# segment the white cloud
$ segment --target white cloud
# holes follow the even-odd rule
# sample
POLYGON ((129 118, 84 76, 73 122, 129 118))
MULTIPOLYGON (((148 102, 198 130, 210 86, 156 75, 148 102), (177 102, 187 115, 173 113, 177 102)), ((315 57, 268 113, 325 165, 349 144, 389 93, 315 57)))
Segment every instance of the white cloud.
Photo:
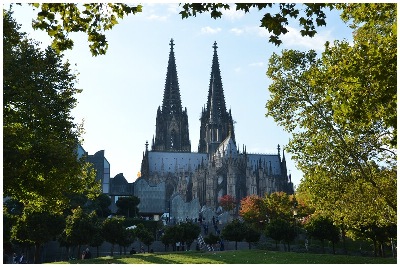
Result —
POLYGON ((262 27, 257 27, 257 29, 253 29, 257 32, 258 36, 265 38, 267 37, 268 39, 271 34, 266 28, 262 27))
POLYGON ((147 17, 148 20, 159 21, 166 21, 168 18, 168 16, 161 16, 154 14, 152 14, 148 16, 147 17))
POLYGON ((233 28, 229 31, 235 34, 236 35, 240 35, 244 33, 244 30, 237 28, 233 28))
POLYGON ((245 14, 245 12, 241 10, 238 10, 237 12, 236 7, 231 5, 229 10, 223 10, 222 13, 223 13, 222 18, 224 18, 232 21, 235 20, 241 19, 245 14))
POLYGON ((212 28, 208 26, 206 27, 201 28, 201 33, 204 34, 215 34, 222 31, 222 29, 220 28, 212 28))
POLYGON ((265 65, 264 62, 253 62, 255 63, 250 63, 249 66, 252 67, 263 67, 265 65))
POLYGON ((179 5, 177 4, 161 4, 147 3, 143 5, 143 10, 146 10, 143 13, 147 14, 146 19, 154 21, 164 21, 168 20, 171 16, 177 16, 179 13, 179 5))
POLYGON ((248 34, 253 35, 257 35, 261 37, 269 37, 270 35, 266 29, 256 26, 249 27, 247 26, 248 27, 237 28, 233 28, 229 31, 232 33, 239 36, 239 35, 248 34))
MULTIPOLYGON (((323 51, 326 40, 332 43, 335 39, 329 30, 323 30, 319 29, 318 33, 313 37, 305 37, 301 36, 300 30, 286 25, 288 32, 279 36, 282 42, 282 46, 293 48, 300 47, 307 49, 313 49, 317 51, 323 51)), ((267 29, 262 27, 255 26, 253 27, 231 28, 230 32, 236 35, 243 35, 245 34, 256 35, 260 37, 269 39, 272 34, 267 29)))
POLYGON ((313 49, 317 51, 321 51, 324 50, 324 44, 328 41, 332 42, 334 39, 332 36, 330 31, 321 31, 321 30, 313 37, 303 37, 298 29, 297 29, 287 26, 288 31, 285 35, 281 35, 280 38, 282 41, 284 46, 290 47, 294 46, 298 46, 303 47, 307 49, 313 49))
POLYGON ((179 6, 178 4, 169 4, 167 8, 168 13, 176 15, 177 13, 178 15, 180 11, 179 6))
POLYGON ((237 73, 241 72, 241 67, 238 67, 234 68, 234 71, 237 73))

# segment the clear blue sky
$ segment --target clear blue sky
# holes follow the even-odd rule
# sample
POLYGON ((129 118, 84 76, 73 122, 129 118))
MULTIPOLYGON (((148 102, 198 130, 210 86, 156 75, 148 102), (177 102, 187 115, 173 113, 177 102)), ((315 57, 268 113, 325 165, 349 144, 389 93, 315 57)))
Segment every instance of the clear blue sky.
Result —
MULTIPOLYGON (((242 144, 247 146, 247 153, 277 153, 277 145, 284 147, 291 137, 270 118, 265 117, 265 105, 269 97, 268 86, 271 82, 266 75, 269 57, 274 53, 280 53, 282 49, 313 50, 321 52, 326 41, 340 40, 344 39, 351 40, 351 29, 342 22, 337 11, 328 12, 327 26, 318 28, 318 34, 313 38, 304 38, 300 36, 298 22, 289 24, 289 33, 282 37, 283 45, 277 47, 268 42, 269 32, 259 27, 263 13, 253 9, 248 13, 233 11, 226 11, 221 19, 213 20, 207 13, 183 20, 179 14, 180 8, 178 4, 144 4, 142 13, 128 16, 106 34, 109 44, 109 48, 105 56, 91 57, 85 34, 72 34, 75 45, 73 50, 65 52, 65 56, 73 65, 73 69, 79 73, 77 87, 84 90, 77 97, 79 102, 73 113, 77 123, 84 121, 85 133, 83 147, 90 155, 100 150, 105 150, 105 155, 111 165, 111 178, 121 172, 131 182, 135 180, 139 171, 146 140, 150 142, 155 133, 156 111, 162 100, 169 53, 169 42, 172 37, 175 43, 174 48, 183 107, 188 108, 189 128, 192 151, 197 151, 200 124, 199 120, 202 106, 206 104, 213 51, 212 46, 215 40, 218 45, 218 54, 227 108, 231 108, 233 118, 236 122, 235 127, 236 141, 242 151, 242 144)), ((14 6, 14 16, 22 26, 22 30, 29 33, 31 38, 41 41, 44 48, 51 43, 46 33, 31 30, 31 19, 36 13, 25 4, 21 7, 14 6)), ((287 162, 294 184, 298 185, 302 177, 290 155, 286 153, 287 162)))

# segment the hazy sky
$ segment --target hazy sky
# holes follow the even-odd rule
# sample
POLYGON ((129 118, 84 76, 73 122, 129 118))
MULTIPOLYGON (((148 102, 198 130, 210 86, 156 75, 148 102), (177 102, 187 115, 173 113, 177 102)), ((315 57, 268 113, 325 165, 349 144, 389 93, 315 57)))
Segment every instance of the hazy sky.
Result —
MULTIPOLYGON (((102 149, 111 166, 111 178, 122 172, 130 183, 135 180, 139 171, 146 140, 150 143, 155 132, 156 115, 157 109, 162 103, 170 45, 170 38, 174 39, 174 47, 182 104, 188 111, 189 129, 192 151, 197 151, 200 128, 199 120, 202 107, 206 104, 213 52, 212 43, 217 42, 220 67, 227 108, 231 108, 235 126, 236 141, 241 151, 243 144, 247 146, 247 153, 277 153, 277 145, 284 147, 291 137, 270 118, 265 117, 265 105, 269 97, 268 87, 271 82, 266 75, 269 59, 273 52, 280 53, 283 49, 314 50, 321 52, 326 41, 340 40, 344 39, 351 40, 351 29, 341 21, 338 12, 328 12, 327 26, 317 28, 318 34, 313 38, 304 38, 300 36, 298 22, 289 24, 289 33, 281 37, 283 44, 277 47, 268 42, 269 33, 258 26, 264 13, 253 9, 246 14, 232 10, 225 12, 221 19, 211 19, 209 14, 201 14, 196 17, 181 20, 179 4, 144 4, 142 13, 128 16, 106 34, 109 44, 109 48, 105 56, 92 57, 84 34, 71 34, 75 43, 73 50, 65 52, 65 56, 73 65, 73 69, 79 74, 77 87, 84 90, 77 97, 79 102, 73 113, 77 123, 84 121, 85 132, 83 146, 90 155, 102 149)), ((14 16, 31 38, 41 41, 43 46, 50 45, 50 40, 45 33, 31 30, 31 21, 36 12, 25 4, 21 7, 14 6, 14 16)), ((298 186, 303 174, 297 170, 290 154, 286 153, 287 166, 291 173, 294 184, 298 186)))

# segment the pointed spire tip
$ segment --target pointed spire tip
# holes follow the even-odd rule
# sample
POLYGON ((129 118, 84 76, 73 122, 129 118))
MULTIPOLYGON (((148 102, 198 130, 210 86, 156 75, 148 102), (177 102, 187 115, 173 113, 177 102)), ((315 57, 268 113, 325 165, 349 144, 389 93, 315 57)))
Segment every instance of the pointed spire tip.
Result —
POLYGON ((214 51, 215 53, 218 47, 217 44, 216 40, 213 45, 214 51))

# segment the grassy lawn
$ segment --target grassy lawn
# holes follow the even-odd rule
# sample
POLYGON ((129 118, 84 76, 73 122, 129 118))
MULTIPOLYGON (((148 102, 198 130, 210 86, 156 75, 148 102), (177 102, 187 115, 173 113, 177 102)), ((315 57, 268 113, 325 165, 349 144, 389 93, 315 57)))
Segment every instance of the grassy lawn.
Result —
POLYGON ((179 252, 161 253, 126 255, 110 257, 104 257, 87 260, 75 260, 67 262, 58 262, 56 263, 87 264, 105 264, 109 263, 126 264, 386 264, 396 264, 398 259, 390 258, 379 258, 355 256, 350 256, 326 254, 296 253, 277 252, 261 250, 240 250, 238 251, 208 252, 179 252))

